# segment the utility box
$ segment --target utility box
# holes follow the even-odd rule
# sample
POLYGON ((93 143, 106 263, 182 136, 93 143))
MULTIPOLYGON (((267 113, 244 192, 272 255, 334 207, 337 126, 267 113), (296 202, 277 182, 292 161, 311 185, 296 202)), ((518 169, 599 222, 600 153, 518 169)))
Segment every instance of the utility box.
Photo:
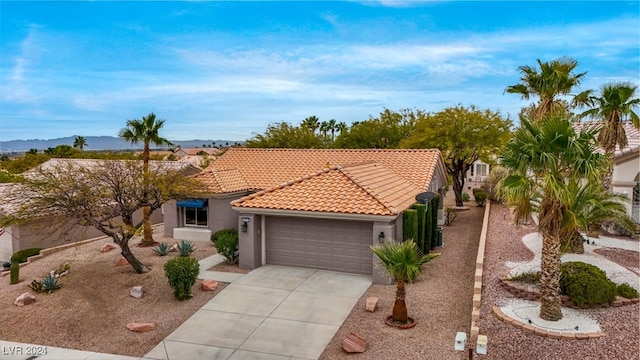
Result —
POLYGON ((479 354, 485 355, 487 354, 487 350, 488 340, 486 335, 478 335, 477 339, 476 348, 476 353, 479 354))

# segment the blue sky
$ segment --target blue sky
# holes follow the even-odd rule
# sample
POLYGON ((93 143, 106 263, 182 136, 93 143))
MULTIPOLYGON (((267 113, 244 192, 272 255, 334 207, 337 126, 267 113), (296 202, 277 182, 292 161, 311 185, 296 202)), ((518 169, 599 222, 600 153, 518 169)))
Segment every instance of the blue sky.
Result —
POLYGON ((569 56, 579 61, 578 71, 587 73, 580 90, 596 89, 608 81, 640 82, 640 5, 639 1, 574 2, 439 1, 274 2, 22 2, 0 1, 0 141, 71 136, 116 135, 128 119, 138 119, 152 112, 167 122, 161 135, 173 140, 202 139, 243 140, 264 131, 269 123, 281 121, 296 123, 311 115, 349 123, 377 115, 385 108, 396 110, 411 108, 435 112, 460 103, 493 110, 515 119, 520 108, 528 103, 515 95, 503 94, 505 87, 519 82, 518 66, 569 56))

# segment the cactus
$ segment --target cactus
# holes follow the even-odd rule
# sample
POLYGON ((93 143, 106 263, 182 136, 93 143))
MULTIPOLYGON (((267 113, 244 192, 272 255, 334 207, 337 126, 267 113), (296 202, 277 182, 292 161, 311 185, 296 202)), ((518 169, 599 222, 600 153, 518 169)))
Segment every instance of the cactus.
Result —
POLYGON ((10 271, 10 283, 13 284, 17 284, 19 281, 19 272, 20 268, 19 263, 20 262, 15 259, 14 258, 11 262, 10 271))

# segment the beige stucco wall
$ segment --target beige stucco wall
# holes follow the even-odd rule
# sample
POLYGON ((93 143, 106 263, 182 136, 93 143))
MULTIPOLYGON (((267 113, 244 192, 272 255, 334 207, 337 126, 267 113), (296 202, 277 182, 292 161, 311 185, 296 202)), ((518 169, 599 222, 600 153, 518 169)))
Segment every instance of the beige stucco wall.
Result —
POLYGON ((632 206, 631 199, 632 201, 633 188, 637 182, 640 182, 640 153, 636 153, 635 156, 630 157, 616 163, 614 169, 612 183, 612 188, 613 192, 619 193, 627 196, 628 201, 624 203, 629 215, 632 215, 632 206))

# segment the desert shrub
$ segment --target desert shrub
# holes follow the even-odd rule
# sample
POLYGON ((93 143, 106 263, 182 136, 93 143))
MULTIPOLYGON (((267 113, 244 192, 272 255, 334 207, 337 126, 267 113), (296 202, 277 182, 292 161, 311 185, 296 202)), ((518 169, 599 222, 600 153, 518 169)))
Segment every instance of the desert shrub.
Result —
POLYGON ((26 249, 20 250, 14 253, 11 257, 11 261, 13 262, 14 260, 20 262, 18 263, 23 263, 27 261, 28 257, 34 256, 39 254, 41 250, 41 248, 30 248, 26 249))
POLYGON ((481 189, 476 189, 473 189, 473 193, 476 204, 481 207, 485 205, 485 202, 487 198, 487 195, 485 191, 481 189))
POLYGON ((508 279, 510 281, 520 282, 532 284, 538 284, 540 279, 540 271, 531 271, 529 272, 524 272, 517 274, 513 276, 508 279))
POLYGON ((168 254, 169 250, 169 246, 165 243, 161 243, 155 248, 153 248, 153 251, 157 253, 160 256, 165 256, 168 254))
POLYGON ((582 262, 568 262, 562 264, 561 269, 562 274, 560 284, 562 293, 569 296, 571 300, 580 306, 587 304, 598 304, 607 303, 615 300, 617 287, 615 283, 608 279, 605 272, 593 265, 582 262))
POLYGON ((405 241, 410 239, 415 241, 418 237, 418 217, 416 209, 407 209, 403 211, 403 240, 405 241))
POLYGON ((628 299, 634 299, 639 297, 639 295, 638 291, 627 283, 625 283, 617 285, 617 295, 628 299))
POLYGON ((499 190, 500 185, 505 178, 509 176, 509 170, 505 167, 498 165, 492 167, 489 175, 488 180, 482 187, 486 192, 490 200, 496 202, 501 203, 505 200, 499 190))
POLYGON ((224 234, 232 234, 236 236, 237 236, 237 232, 238 233, 236 229, 223 229, 213 233, 211 236, 211 240, 214 244, 220 236, 224 234))
POLYGON ((191 255, 195 250, 197 250, 192 242, 187 240, 182 240, 181 242, 177 244, 177 248, 179 253, 179 256, 183 257, 187 257, 191 255))
POLYGON ((238 236, 237 232, 233 233, 231 232, 227 232, 219 235, 217 241, 215 242, 215 246, 219 254, 223 256, 229 264, 236 264, 238 261, 238 236))
POLYGON ((467 202, 470 201, 470 197, 468 193, 464 192, 462 192, 461 197, 463 202, 467 202))
POLYGON ((181 301, 186 300, 192 297, 191 288, 195 284, 199 271, 199 263, 194 257, 184 257, 180 256, 166 262, 164 266, 165 274, 176 298, 181 301))

